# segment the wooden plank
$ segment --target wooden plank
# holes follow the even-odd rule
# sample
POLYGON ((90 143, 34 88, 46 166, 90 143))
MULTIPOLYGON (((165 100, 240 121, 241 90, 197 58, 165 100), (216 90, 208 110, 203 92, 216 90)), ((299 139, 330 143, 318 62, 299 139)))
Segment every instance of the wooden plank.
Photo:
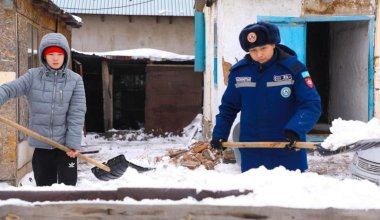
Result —
POLYGON ((127 197, 140 201, 144 199, 179 200, 186 198, 191 197, 199 201, 208 198, 221 198, 229 196, 235 196, 244 195, 254 192, 251 190, 246 190, 242 191, 238 190, 213 191, 207 190, 200 190, 189 188, 137 188, 129 187, 127 188, 120 188, 116 190, 104 190, 92 191, 88 190, 60 191, 0 191, 0 200, 14 199, 18 199, 30 202, 41 201, 66 201, 89 200, 94 200, 98 199, 103 200, 122 200, 127 197))
POLYGON ((258 207, 250 206, 226 206, 196 205, 177 204, 173 205, 165 205, 155 204, 151 205, 145 204, 140 205, 136 204, 124 204, 108 202, 106 203, 100 201, 96 203, 74 203, 44 204, 44 203, 32 206, 24 205, 4 205, 0 207, 0 219, 20 219, 37 220, 54 219, 58 220, 63 219, 117 219, 140 220, 172 219, 213 220, 261 219, 272 220, 286 220, 290 219, 297 220, 343 219, 348 220, 364 219, 369 220, 377 220, 380 215, 380 209, 370 209, 366 210, 360 209, 336 209, 332 208, 322 209, 310 209, 288 208, 269 206, 258 207))

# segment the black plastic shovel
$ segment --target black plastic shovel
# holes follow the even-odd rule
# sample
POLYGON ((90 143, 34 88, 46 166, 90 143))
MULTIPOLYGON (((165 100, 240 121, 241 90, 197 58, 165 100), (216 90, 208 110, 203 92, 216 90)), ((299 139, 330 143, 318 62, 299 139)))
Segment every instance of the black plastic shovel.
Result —
POLYGON ((102 169, 99 167, 93 167, 91 170, 93 173, 97 178, 105 181, 113 179, 116 179, 123 175, 127 168, 130 167, 136 169, 139 173, 144 172, 152 170, 154 170, 154 168, 148 168, 139 166, 128 161, 126 159, 124 155, 119 155, 107 161, 106 165, 107 165, 111 168, 111 172, 106 171, 102 169))
MULTIPOLYGON (((136 169, 140 172, 148 171, 154 168, 145 168, 131 163, 125 159, 124 155, 120 155, 111 159, 106 163, 101 163, 80 153, 78 153, 77 157, 87 162, 96 166, 96 167, 92 168, 93 173, 98 179, 102 180, 106 180, 115 179, 121 177, 129 166, 136 169)), ((35 132, 12 121, 0 116, 0 121, 25 133, 30 136, 31 136, 52 146, 63 151, 67 152, 71 151, 71 149, 61 144, 39 134, 35 132)))

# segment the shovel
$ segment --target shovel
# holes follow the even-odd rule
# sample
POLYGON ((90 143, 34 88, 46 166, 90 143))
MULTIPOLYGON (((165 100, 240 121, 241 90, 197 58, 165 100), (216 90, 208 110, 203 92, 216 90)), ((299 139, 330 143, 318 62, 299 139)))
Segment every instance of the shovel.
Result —
MULTIPOLYGON (((105 180, 115 179, 121 177, 129 166, 136 169, 140 172, 148 171, 153 169, 151 168, 147 168, 141 167, 130 162, 125 159, 124 155, 120 155, 107 161, 107 163, 101 163, 91 158, 85 156, 81 153, 78 153, 77 157, 87 162, 96 166, 91 169, 93 173, 98 179, 107 181, 105 180)), ((61 144, 39 134, 35 132, 12 121, 0 116, 0 121, 29 135, 54 147, 60 150, 67 152, 71 151, 71 149, 61 144)))
MULTIPOLYGON (((304 148, 318 151, 320 155, 325 156, 335 155, 336 154, 350 152, 372 148, 376 147, 380 147, 380 139, 369 139, 367 140, 361 140, 354 143, 342 146, 335 150, 330 150, 325 148, 321 146, 321 142, 296 142, 294 147, 299 148, 304 148)), ((223 147, 238 148, 285 148, 289 142, 222 142, 223 147)))

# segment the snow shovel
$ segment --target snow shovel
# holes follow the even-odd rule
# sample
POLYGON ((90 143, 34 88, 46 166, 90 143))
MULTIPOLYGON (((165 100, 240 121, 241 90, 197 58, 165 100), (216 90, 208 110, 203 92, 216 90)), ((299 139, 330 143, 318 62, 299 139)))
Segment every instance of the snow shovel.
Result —
MULTIPOLYGON (((376 147, 380 147, 380 139, 369 139, 367 140, 361 140, 354 143, 339 147, 338 149, 334 150, 327 149, 321 146, 321 142, 296 142, 295 147, 298 148, 304 148, 318 151, 320 155, 325 156, 335 155, 336 154, 350 152, 372 148, 376 147)), ((223 147, 242 148, 285 148, 289 142, 222 142, 223 147)))
MULTIPOLYGON (((87 157, 80 153, 78 153, 77 157, 87 162, 96 166, 96 167, 92 168, 92 171, 97 178, 101 180, 105 180, 114 179, 121 177, 129 165, 130 166, 138 170, 145 171, 151 170, 150 168, 146 168, 133 164, 129 162, 125 159, 124 155, 120 155, 112 159, 108 160, 108 162, 103 164, 91 158, 87 157)), ((12 121, 0 116, 0 122, 2 122, 27 134, 27 135, 31 136, 52 146, 58 149, 66 152, 71 151, 71 149, 61 144, 39 134, 35 132, 12 121)))
POLYGON ((326 156, 333 155, 341 153, 353 152, 361 150, 364 150, 372 148, 380 147, 380 139, 364 139, 353 143, 345 145, 340 147, 335 150, 331 150, 324 148, 323 147, 319 145, 317 150, 321 155, 326 156))

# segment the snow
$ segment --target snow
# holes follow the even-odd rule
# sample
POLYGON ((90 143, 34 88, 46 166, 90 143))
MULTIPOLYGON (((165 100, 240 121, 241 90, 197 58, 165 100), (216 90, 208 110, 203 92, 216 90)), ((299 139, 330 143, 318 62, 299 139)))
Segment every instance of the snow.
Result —
POLYGON ((71 16, 79 23, 82 23, 82 18, 78 16, 74 15, 71 16))
POLYGON ((73 49, 72 50, 72 51, 83 54, 101 56, 99 57, 116 56, 126 56, 136 60, 141 59, 148 59, 152 61, 190 61, 194 60, 194 56, 192 55, 182 55, 166 51, 148 48, 142 48, 140 49, 120 50, 104 52, 84 52, 73 49))
MULTIPOLYGON (((22 186, 15 187, 5 183, 0 183, 0 190, 32 190, 36 191, 73 190, 115 190, 121 187, 194 188, 198 190, 253 190, 249 195, 233 196, 218 199, 208 198, 198 201, 190 197, 177 201, 155 199, 138 201, 131 198, 126 198, 122 201, 103 201, 103 202, 123 204, 155 204, 159 205, 166 204, 195 204, 241 206, 273 206, 295 208, 324 209, 329 207, 345 209, 380 209, 380 187, 373 183, 366 180, 357 180, 347 176, 321 175, 311 169, 303 174, 299 171, 289 171, 281 167, 269 171, 263 167, 242 173, 238 164, 218 164, 214 170, 207 170, 202 166, 194 170, 169 163, 169 157, 165 156, 168 149, 186 149, 196 140, 201 138, 202 130, 201 126, 202 116, 198 115, 185 129, 182 136, 168 134, 163 137, 156 137, 143 133, 143 130, 133 131, 121 131, 113 130, 108 132, 108 136, 97 134, 87 134, 83 140, 84 150, 99 147, 100 152, 89 156, 99 161, 104 162, 120 154, 124 154, 127 160, 140 166, 157 168, 155 170, 143 173, 139 173, 132 168, 128 168, 124 175, 118 179, 107 181, 97 180, 90 170, 93 166, 81 160, 78 167, 79 173, 77 186, 66 186, 62 184, 55 184, 49 187, 36 187, 33 180, 33 174, 29 173, 21 182, 22 186)), ((364 137, 365 132, 371 139, 378 130, 378 120, 372 120, 367 123, 338 119, 333 122, 332 130, 334 142, 347 143, 346 139, 353 140, 353 135, 337 135, 343 130, 355 133, 354 130, 359 129, 363 136, 357 135, 357 138, 364 137)), ((0 201, 0 206, 9 205, 17 205, 24 206, 40 204, 49 204, 49 202, 38 202, 32 203, 14 199, 0 201)), ((322 160, 320 155, 312 155, 308 157, 315 163, 322 160)), ((330 160, 335 158, 329 156, 330 160)))
POLYGON ((340 147, 353 143, 360 140, 369 139, 373 139, 380 138, 380 124, 378 119, 376 118, 371 119, 370 121, 366 123, 361 121, 353 120, 346 121, 339 118, 333 121, 330 129, 331 135, 329 135, 321 145, 326 149, 335 150, 340 147))

